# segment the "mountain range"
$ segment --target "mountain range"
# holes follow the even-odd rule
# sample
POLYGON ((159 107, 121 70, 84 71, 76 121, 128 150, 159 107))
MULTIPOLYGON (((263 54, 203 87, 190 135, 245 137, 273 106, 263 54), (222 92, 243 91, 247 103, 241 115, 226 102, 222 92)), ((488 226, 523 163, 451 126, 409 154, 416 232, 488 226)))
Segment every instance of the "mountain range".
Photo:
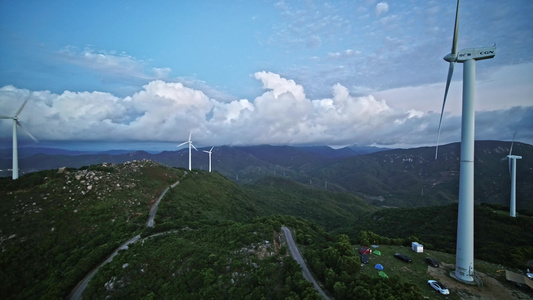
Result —
MULTIPOLYGON (((238 147, 222 146, 213 148, 212 161, 213 170, 238 183, 252 183, 266 176, 276 176, 283 177, 324 190, 352 193, 377 206, 394 207, 427 206, 451 204, 457 201, 459 177, 460 143, 453 143, 439 147, 439 158, 435 159, 435 147, 427 147, 404 149, 387 149, 367 147, 359 147, 335 149, 328 147, 258 146, 238 147)), ((56 149, 22 148, 20 152, 19 165, 23 172, 27 172, 68 167, 78 168, 104 162, 113 163, 147 159, 174 167, 188 167, 188 149, 151 153, 140 151, 129 152, 121 150, 94 153, 56 149)), ((510 189, 509 165, 506 158, 511 143, 498 141, 475 141, 475 202, 508 205, 510 189)), ((533 210, 533 201, 528 201, 533 195, 533 145, 515 142, 512 154, 522 155, 523 159, 517 161, 517 209, 533 210)), ((192 152, 192 164, 194 169, 207 170, 209 161, 208 155, 200 150, 209 150, 201 148, 192 152)), ((11 164, 10 151, 4 149, 1 153, 0 168, 4 170, 1 174, 6 177, 10 174, 7 170, 11 164)))

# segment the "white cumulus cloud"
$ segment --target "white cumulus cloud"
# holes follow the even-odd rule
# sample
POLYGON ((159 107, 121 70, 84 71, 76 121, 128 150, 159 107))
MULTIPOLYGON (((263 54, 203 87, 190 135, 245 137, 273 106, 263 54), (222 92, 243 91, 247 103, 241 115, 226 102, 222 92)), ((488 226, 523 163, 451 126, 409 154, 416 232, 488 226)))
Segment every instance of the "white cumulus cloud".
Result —
POLYGON ((384 2, 378 2, 376 6, 376 15, 379 16, 388 12, 389 8, 389 7, 388 3, 384 2))
MULTIPOLYGON (((58 94, 47 91, 31 91, 8 86, 0 87, 0 105, 3 115, 13 114, 31 92, 30 100, 20 115, 20 120, 30 132, 40 140, 95 141, 156 141, 175 142, 185 140, 191 130, 197 146, 219 145, 290 144, 325 144, 330 145, 365 144, 401 146, 431 145, 435 143, 439 113, 413 107, 392 106, 383 96, 353 96, 348 88, 338 83, 331 87, 331 96, 319 99, 309 99, 302 86, 291 80, 274 73, 262 71, 253 76, 263 84, 264 92, 253 99, 223 100, 211 98, 201 91, 177 82, 154 80, 143 86, 142 90, 127 97, 118 97, 110 93, 94 92, 74 92, 68 91, 58 94)), ((476 138, 489 139, 506 139, 516 128, 532 126, 533 107, 514 107, 507 110, 478 112, 479 120, 483 125, 476 128, 476 138), (494 118, 505 122, 493 122, 494 118)), ((456 115, 445 114, 441 140, 445 142, 457 141, 460 136, 460 118, 456 115)), ((0 124, 0 139, 7 140, 11 139, 11 123, 4 120, 0 124)), ((519 138, 532 139, 530 132, 519 133, 519 138)))

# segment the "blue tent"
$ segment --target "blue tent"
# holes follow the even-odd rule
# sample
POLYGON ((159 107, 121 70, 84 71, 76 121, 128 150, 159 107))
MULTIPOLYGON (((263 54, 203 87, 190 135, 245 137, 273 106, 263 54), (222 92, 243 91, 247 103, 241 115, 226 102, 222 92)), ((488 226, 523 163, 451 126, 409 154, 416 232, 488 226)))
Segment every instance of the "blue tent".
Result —
POLYGON ((385 268, 380 264, 376 264, 375 267, 375 269, 379 270, 383 270, 385 268))

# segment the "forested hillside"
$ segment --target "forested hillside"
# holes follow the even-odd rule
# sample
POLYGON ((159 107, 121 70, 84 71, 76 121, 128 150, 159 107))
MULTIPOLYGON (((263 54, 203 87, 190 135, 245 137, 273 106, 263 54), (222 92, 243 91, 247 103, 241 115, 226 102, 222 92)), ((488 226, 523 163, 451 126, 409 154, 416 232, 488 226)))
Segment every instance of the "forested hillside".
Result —
MULTIPOLYGON (((444 205, 457 202, 459 183, 460 151, 460 144, 456 143, 439 147, 439 156, 435 161, 435 147, 427 147, 412 149, 402 149, 383 151, 366 155, 345 158, 321 169, 313 176, 328 181, 330 188, 334 187, 333 183, 345 190, 360 196, 375 205, 401 207, 426 206, 444 205)), ((474 201, 479 204, 485 203, 509 205, 510 185, 509 165, 506 157, 509 152, 510 143, 495 141, 475 141, 475 162, 474 201)), ((526 144, 514 143, 513 153, 517 155, 523 155, 523 159, 517 161, 516 179, 517 185, 517 209, 533 210, 533 201, 529 201, 533 195, 533 146, 526 144)))
MULTIPOLYGON (((102 164, 73 169, 62 168, 25 175, 14 181, 9 178, 0 179, 1 218, 0 223, 0 281, 0 295, 3 299, 66 298, 78 283, 123 243, 138 235, 139 239, 126 250, 121 250, 111 263, 103 265, 89 283, 84 295, 89 298, 163 298, 178 295, 188 298, 208 298, 217 296, 228 299, 266 297, 272 299, 299 298, 320 299, 310 282, 303 279, 300 267, 289 256, 281 226, 290 228, 310 268, 327 293, 337 299, 365 297, 404 299, 418 299, 428 294, 397 276, 387 281, 359 275, 360 260, 354 245, 360 243, 407 245, 414 239, 424 242, 427 248, 454 252, 456 210, 454 206, 410 209, 384 209, 373 206, 352 194, 317 189, 282 177, 268 177, 250 184, 240 185, 215 172, 171 168, 151 161, 142 160, 116 164, 102 164), (148 213, 156 201, 168 187, 158 207, 153 227, 147 227, 148 213)), ((520 267, 533 253, 530 243, 531 218, 523 215, 511 220, 504 212, 485 206, 476 208, 476 257, 511 267, 520 267)))

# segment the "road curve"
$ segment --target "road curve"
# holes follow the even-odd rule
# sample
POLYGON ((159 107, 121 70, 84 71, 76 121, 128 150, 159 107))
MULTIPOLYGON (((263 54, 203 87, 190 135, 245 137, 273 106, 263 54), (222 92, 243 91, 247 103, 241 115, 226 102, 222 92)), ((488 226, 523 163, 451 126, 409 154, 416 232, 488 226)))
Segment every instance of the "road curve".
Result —
POLYGON ((97 267, 82 280, 75 288, 71 293, 71 294, 68 298, 71 300, 76 300, 81 299, 82 294, 86 288, 89 282, 92 278, 98 271, 100 267, 112 261, 113 258, 117 255, 120 250, 128 249, 128 245, 136 242, 140 237, 140 235, 137 235, 122 245, 117 249, 102 263, 97 267))
MULTIPOLYGON (((137 235, 131 239, 117 249, 102 263, 94 269, 80 282, 77 285, 68 297, 71 300, 76 300, 81 299, 82 294, 86 288, 89 282, 96 273, 98 272, 99 268, 107 263, 111 262, 113 258, 117 255, 120 250, 128 249, 128 245, 134 243, 140 239, 140 235, 137 235)), ((155 215, 158 209, 158 206, 161 200, 170 188, 167 187, 162 193, 156 202, 151 208, 149 213, 149 217, 147 223, 147 227, 153 227, 155 215)), ((170 187, 173 188, 179 184, 179 180, 170 187)), ((158 235, 157 233, 153 236, 158 235)))
POLYGON ((293 239, 290 230, 284 226, 280 229, 284 232, 288 247, 292 256, 298 263, 301 266, 303 275, 305 279, 312 283, 314 287, 324 299, 330 299, 321 288, 311 274, 298 249, 293 239))

